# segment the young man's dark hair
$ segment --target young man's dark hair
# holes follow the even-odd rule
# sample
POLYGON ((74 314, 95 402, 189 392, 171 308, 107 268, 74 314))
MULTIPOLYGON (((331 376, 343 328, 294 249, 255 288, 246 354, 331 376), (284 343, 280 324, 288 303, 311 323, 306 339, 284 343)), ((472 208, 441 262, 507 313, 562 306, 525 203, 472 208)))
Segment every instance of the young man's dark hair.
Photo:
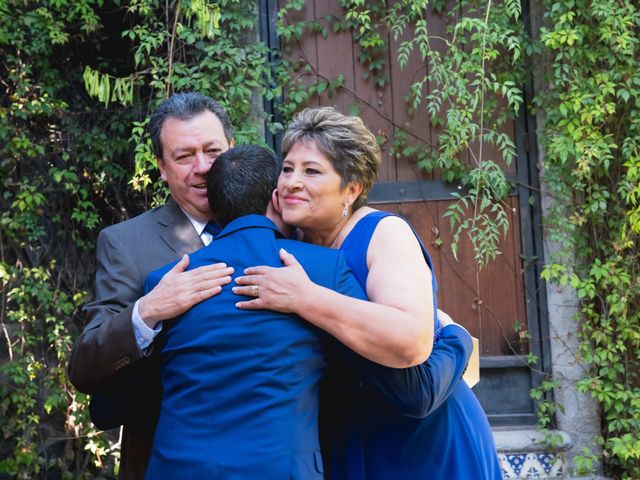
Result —
POLYGON ((216 159, 207 175, 207 186, 209 205, 217 223, 222 227, 231 221, 242 216, 250 214, 265 215, 273 191, 276 187, 281 168, 281 162, 270 152, 266 149, 255 145, 243 145, 226 151, 216 159))
POLYGON ((155 155, 160 159, 163 159, 163 150, 160 136, 164 121, 168 118, 175 118, 182 121, 186 121, 191 119, 206 111, 213 113, 221 122, 226 139, 230 141, 233 136, 231 122, 227 114, 221 105, 216 101, 202 94, 193 92, 195 93, 178 93, 173 95, 159 105, 152 114, 148 126, 148 130, 150 134, 155 155))

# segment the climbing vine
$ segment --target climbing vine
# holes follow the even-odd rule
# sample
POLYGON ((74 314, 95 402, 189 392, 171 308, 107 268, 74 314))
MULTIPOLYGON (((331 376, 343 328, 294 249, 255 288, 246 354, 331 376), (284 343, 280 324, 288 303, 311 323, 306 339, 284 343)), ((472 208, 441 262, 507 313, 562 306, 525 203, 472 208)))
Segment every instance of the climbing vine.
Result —
POLYGON ((609 476, 628 479, 640 477, 640 300, 640 107, 640 14, 637 3, 629 0, 616 2, 565 1, 544 3, 547 27, 541 31, 541 41, 549 58, 548 87, 538 99, 546 114, 542 138, 545 149, 545 176, 554 204, 547 226, 551 240, 560 245, 558 255, 550 260, 542 276, 548 280, 573 287, 580 299, 580 314, 577 320, 580 327, 581 343, 577 358, 589 367, 588 375, 579 385, 580 390, 596 397, 601 409, 603 428, 601 438, 595 439, 603 448, 609 476))

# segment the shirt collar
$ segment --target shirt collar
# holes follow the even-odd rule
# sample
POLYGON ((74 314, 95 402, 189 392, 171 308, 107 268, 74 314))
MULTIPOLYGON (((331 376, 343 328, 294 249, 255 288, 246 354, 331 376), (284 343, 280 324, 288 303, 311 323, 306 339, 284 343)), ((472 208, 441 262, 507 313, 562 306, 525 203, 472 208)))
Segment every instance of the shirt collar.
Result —
POLYGON ((200 236, 201 236, 207 223, 209 222, 205 221, 201 221, 196 219, 188 213, 183 209, 181 208, 182 211, 188 219, 196 231, 199 237, 200 236))

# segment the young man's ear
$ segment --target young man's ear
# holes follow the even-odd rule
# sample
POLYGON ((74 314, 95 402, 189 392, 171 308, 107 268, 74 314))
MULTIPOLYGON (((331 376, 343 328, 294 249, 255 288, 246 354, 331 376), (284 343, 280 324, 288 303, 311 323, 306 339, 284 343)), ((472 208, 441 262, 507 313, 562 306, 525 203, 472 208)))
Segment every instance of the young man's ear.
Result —
POLYGON ((280 204, 280 200, 278 194, 277 188, 273 190, 270 203, 277 213, 281 215, 282 211, 280 204))
POLYGON ((294 233, 294 228, 286 224, 283 220, 281 215, 281 211, 277 194, 276 190, 273 191, 272 197, 267 207, 266 216, 276 225, 286 238, 291 238, 294 233))

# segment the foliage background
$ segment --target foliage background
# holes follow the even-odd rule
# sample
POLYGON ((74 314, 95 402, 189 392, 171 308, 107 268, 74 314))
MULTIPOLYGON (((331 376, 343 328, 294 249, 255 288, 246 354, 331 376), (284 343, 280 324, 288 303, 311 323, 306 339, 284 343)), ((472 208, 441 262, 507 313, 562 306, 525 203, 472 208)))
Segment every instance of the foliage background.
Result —
MULTIPOLYGON (((341 88, 341 78, 302 80, 291 73, 306 66, 292 65, 257 40, 257 2, 189 0, 162 2, 158 0, 0 0, 0 303, 0 478, 90 478, 117 472, 118 439, 93 431, 86 415, 87 398, 70 387, 64 369, 72 341, 84 324, 80 309, 89 297, 94 270, 94 247, 98 229, 136 214, 164 199, 144 125, 149 111, 171 91, 196 90, 220 100, 231 115, 238 143, 263 141, 262 120, 275 132, 283 125, 259 113, 260 98, 277 99, 282 122, 311 96, 341 88)), ((448 178, 464 182, 469 190, 449 213, 454 233, 471 235, 479 265, 499 254, 494 247, 505 225, 503 200, 510 188, 501 170, 481 154, 483 141, 498 146, 504 161, 514 158, 513 143, 500 135, 500 125, 517 113, 522 103, 522 86, 533 74, 543 86, 534 105, 545 115, 540 138, 545 148, 544 167, 557 208, 544 228, 564 245, 558 258, 549 259, 545 279, 575 287, 581 299, 582 349, 575 354, 594 372, 580 387, 600 402, 604 428, 600 439, 610 476, 640 479, 640 355, 638 237, 640 230, 640 70, 639 60, 640 14, 633 0, 546 0, 541 3, 546 27, 531 42, 519 1, 463 0, 454 8, 442 1, 399 0, 390 9, 385 1, 343 0, 344 16, 324 23, 287 25, 285 9, 299 9, 303 1, 293 0, 281 12, 280 34, 287 40, 311 29, 326 35, 345 29, 352 31, 364 54, 360 58, 375 82, 385 82, 384 66, 376 60, 376 49, 384 47, 382 27, 399 34, 410 28, 413 40, 400 44, 398 59, 414 48, 433 66, 434 77, 418 79, 407 97, 407 109, 425 108, 443 132, 436 146, 419 148, 406 145, 401 135, 392 141, 397 154, 412 156, 422 168, 443 170, 448 178), (447 55, 441 55, 430 47, 429 11, 447 11, 451 18, 447 55), (470 167, 456 159, 469 149, 476 160, 470 167), (428 80, 437 87, 427 94, 422 87, 428 80)), ((552 427, 554 403, 542 410, 541 425, 552 427)), ((589 450, 576 465, 585 474, 594 464, 589 450)))
POLYGON ((87 397, 75 391, 66 378, 66 362, 73 340, 84 324, 80 309, 90 294, 94 269, 94 248, 99 228, 133 216, 165 197, 152 167, 155 163, 144 127, 148 112, 172 90, 197 90, 218 99, 230 113, 238 142, 258 141, 264 136, 253 114, 254 98, 269 91, 270 73, 265 67, 266 48, 256 41, 257 3, 221 1, 214 5, 203 1, 166 2, 143 0, 105 2, 101 0, 45 1, 0 0, 0 177, 2 181, 0 251, 1 318, 0 365, 0 475, 12 478, 92 478, 99 472, 113 472, 118 440, 93 431, 86 415, 87 397))
MULTIPOLYGON (((545 27, 539 33, 547 71, 536 103, 544 117, 543 130, 540 134, 544 150, 544 176, 554 205, 545 224, 550 240, 561 246, 555 257, 549 259, 542 277, 561 285, 569 285, 575 289, 580 300, 580 314, 577 320, 580 330, 580 349, 576 354, 577 362, 590 366, 589 375, 578 384, 579 390, 595 397, 601 409, 602 435, 593 441, 603 446, 606 473, 615 478, 640 478, 640 288, 640 259, 639 255, 640 213, 640 13, 637 2, 629 1, 543 1, 545 27)), ((593 460, 592 452, 586 450, 578 466, 588 470, 593 460)))

